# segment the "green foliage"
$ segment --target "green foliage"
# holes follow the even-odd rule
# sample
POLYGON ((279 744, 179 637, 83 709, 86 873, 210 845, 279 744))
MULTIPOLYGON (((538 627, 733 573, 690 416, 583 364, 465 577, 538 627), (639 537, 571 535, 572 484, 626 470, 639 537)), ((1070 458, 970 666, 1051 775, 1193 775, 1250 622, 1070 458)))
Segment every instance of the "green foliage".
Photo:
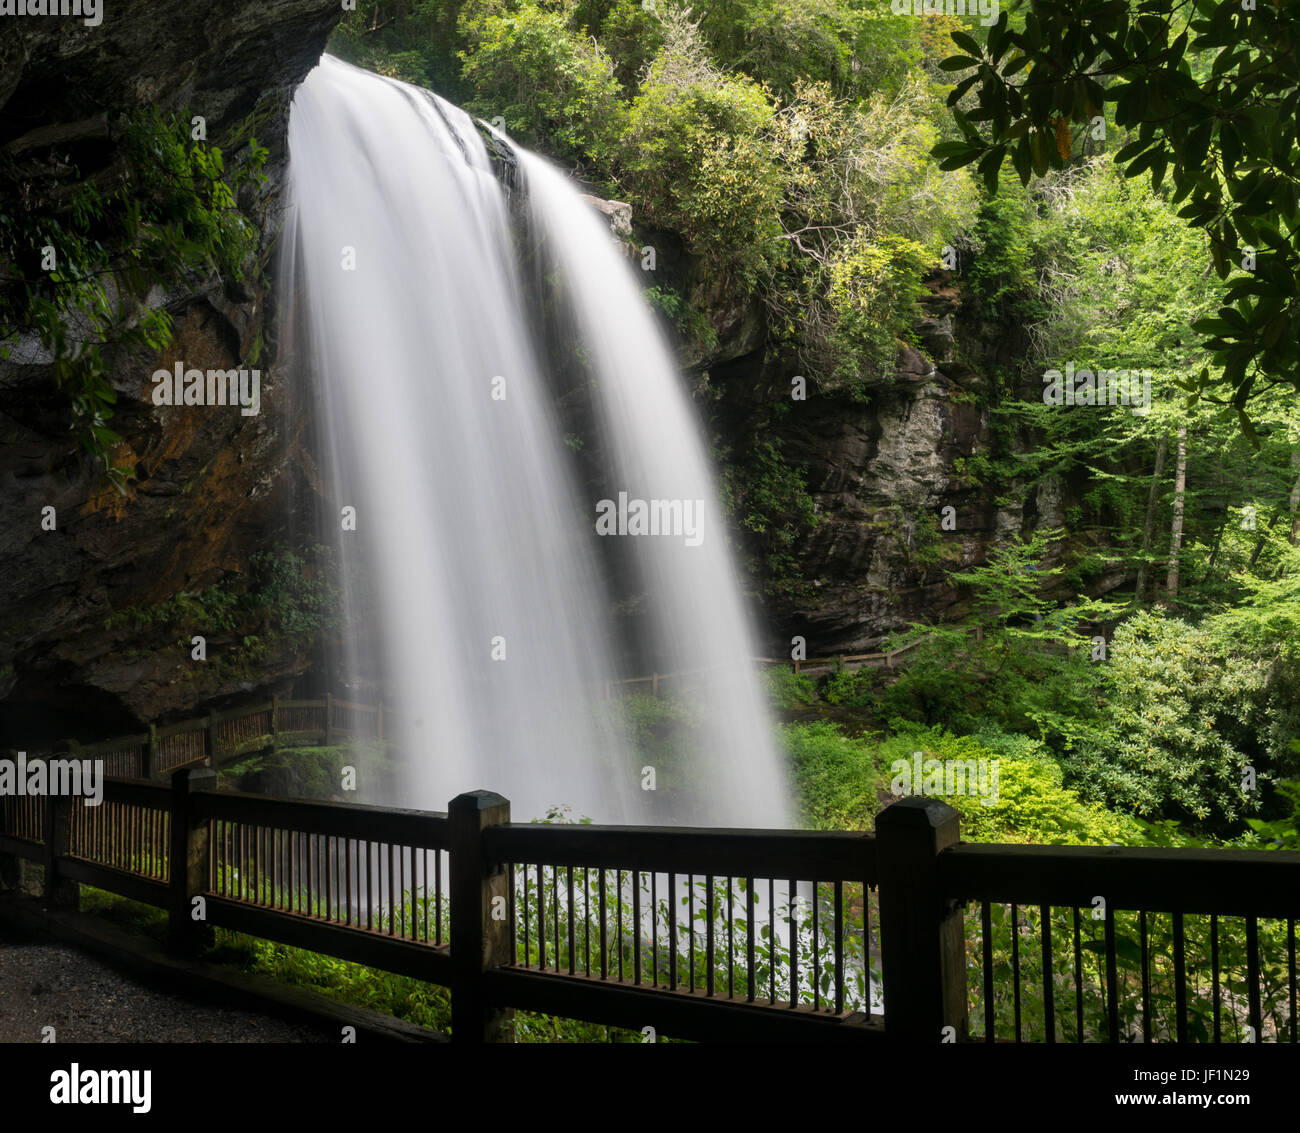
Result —
POLYGON ((810 678, 801 674, 796 674, 783 664, 765 671, 763 675, 769 701, 775 706, 786 711, 814 705, 817 701, 816 683, 810 678))
POLYGON ((825 677, 819 690, 821 698, 830 705, 841 705, 852 708, 868 708, 874 706, 877 700, 875 671, 868 666, 855 669, 840 668, 825 677))
POLYGON ((797 549, 819 521, 803 470, 789 463, 784 457, 779 437, 770 430, 770 424, 790 410, 788 404, 779 404, 750 425, 750 435, 737 451, 715 451, 714 456, 722 470, 720 492, 724 512, 734 519, 741 532, 740 554, 750 573, 762 579, 768 596, 797 593, 803 578, 798 568, 797 549))
POLYGON ((571 26, 585 34, 593 35, 608 52, 614 64, 616 76, 625 91, 633 90, 649 64, 662 46, 665 38, 662 21, 656 13, 656 5, 637 0, 574 0, 571 26))
MULTIPOLYGON (((1252 818, 1246 820, 1256 840, 1268 849, 1300 850, 1300 781, 1291 780, 1275 783, 1276 792, 1289 806, 1289 814, 1281 818, 1270 820, 1252 818)), ((1300 754, 1300 742, 1294 748, 1300 754)))
POLYGON ((281 747, 273 752, 265 752, 219 768, 219 776, 231 789, 274 797, 338 801, 345 798, 349 801, 380 805, 399 795, 400 765, 391 744, 376 739, 351 739, 333 746, 299 747, 281 747), (343 769, 347 765, 355 769, 356 792, 342 791, 343 769))
POLYGON ((656 55, 628 112, 626 129, 619 140, 615 166, 620 182, 635 187, 642 222, 679 232, 688 250, 742 293, 755 287, 758 280, 784 254, 779 213, 783 184, 781 165, 767 137, 774 124, 774 108, 760 87, 745 79, 725 75, 709 63, 697 38, 685 25, 656 55))
POLYGON ((830 264, 827 303, 834 321, 828 344, 834 360, 829 376, 831 381, 852 388, 861 388, 865 371, 871 374, 872 384, 888 384, 899 348, 898 333, 902 328, 911 326, 919 315, 918 301, 925 292, 919 278, 931 261, 926 249, 915 241, 900 236, 886 235, 877 243, 860 236, 842 249, 830 264))
POLYGON ((460 101, 464 95, 457 52, 465 46, 456 24, 464 0, 361 0, 354 9, 346 10, 329 41, 328 48, 336 56, 371 71, 435 90, 454 101, 460 101))
POLYGON ((943 797, 961 816, 961 838, 978 842, 1063 844, 1134 844, 1141 839, 1141 827, 1130 818, 1081 799, 1077 791, 1063 785, 1063 771, 1043 745, 1028 738, 995 731, 960 736, 939 728, 903 730, 880 745, 878 762, 890 789, 910 785, 910 794, 935 794, 929 790, 921 791, 908 772, 906 780, 899 777, 903 766, 912 767, 916 752, 925 760, 984 762, 984 777, 976 781, 984 796, 967 785, 967 793, 943 797), (997 767, 996 780, 993 775, 994 760, 997 767))
POLYGON ((1054 739, 1097 711, 1089 694, 1097 679, 1089 661, 1090 640, 1080 632, 1085 619, 1109 612, 1105 604, 1085 603, 1064 607, 1045 593, 1062 572, 1061 566, 1049 566, 1051 547, 1060 532, 1038 531, 1027 540, 1015 540, 991 550, 987 563, 949 576, 953 582, 971 588, 972 613, 960 624, 931 626, 918 623, 893 646, 920 639, 922 643, 909 653, 905 670, 885 692, 881 703, 888 718, 931 724, 943 723, 961 731, 976 731, 988 724, 1054 739))
POLYGON ((801 825, 813 829, 869 829, 879 807, 878 797, 882 784, 876 765, 876 748, 869 740, 850 738, 839 726, 827 721, 783 725, 779 734, 792 766, 799 802, 801 825))
POLYGON ((462 77, 471 95, 466 108, 488 120, 501 116, 507 133, 528 146, 548 148, 564 159, 581 161, 592 155, 603 155, 620 132, 624 109, 608 55, 591 39, 570 29, 566 12, 526 1, 508 7, 490 2, 467 4, 459 24, 467 45, 462 54, 462 77))
POLYGON ((879 92, 860 102, 838 101, 825 85, 802 83, 779 112, 774 135, 787 170, 783 210, 784 236, 798 253, 783 264, 766 295, 778 340, 790 343, 798 360, 824 389, 846 388, 856 392, 887 382, 900 338, 910 337, 925 274, 938 264, 940 251, 974 221, 976 196, 967 176, 940 172, 927 155, 937 131, 929 115, 933 103, 923 79, 908 80, 892 97, 879 92))
POLYGON ((1289 746, 1296 733, 1282 734, 1269 722, 1296 725, 1293 685, 1281 692, 1270 685, 1266 651, 1245 649, 1235 635, 1221 633, 1215 620, 1198 626, 1152 611, 1133 616, 1115 631, 1101 691, 1108 711, 1091 736, 1061 758, 1073 777, 1090 795, 1141 813, 1194 818, 1219 830, 1258 810, 1262 792, 1242 789, 1247 767, 1253 767, 1260 785, 1270 782, 1279 769, 1294 769, 1289 746))
POLYGON ((802 81, 826 82, 840 96, 863 97, 880 88, 895 88, 920 61, 924 52, 917 20, 892 15, 887 5, 826 0, 728 0, 705 7, 699 27, 722 66, 738 69, 786 96, 802 81))
POLYGON ((652 286, 643 292, 653 307, 663 312, 672 323, 683 340, 693 342, 706 351, 711 350, 717 346, 717 334, 703 311, 693 305, 672 287, 652 286))
POLYGON ((0 208, 0 355, 12 358, 14 347, 33 335, 50 361, 52 379, 72 403, 72 428, 86 453, 102 464, 108 480, 121 489, 131 469, 114 464, 121 437, 109 426, 117 396, 107 378, 106 349, 160 351, 172 340, 169 314, 145 301, 151 291, 213 274, 235 281, 245 279, 258 244, 258 229, 239 209, 236 196, 244 187, 260 183, 267 152, 252 139, 235 169, 227 171, 221 148, 191 140, 188 111, 170 115, 154 108, 124 116, 111 132, 122 154, 121 174, 107 190, 92 178, 81 183, 70 200, 63 200, 55 185, 8 157, 0 158, 0 197, 10 203, 0 208))
POLYGON ((83 884, 78 886, 78 911, 103 919, 129 932, 145 937, 160 945, 166 944, 168 933, 168 915, 166 910, 83 884))
POLYGON ((1178 215, 1208 234, 1213 267, 1230 285, 1218 315, 1195 323, 1223 376, 1212 381, 1206 367, 1186 387, 1233 407, 1249 431, 1245 410, 1255 389, 1280 378, 1300 389, 1300 355, 1296 325, 1298 254, 1293 237, 1300 215, 1295 118, 1297 90, 1297 40, 1289 5, 1231 5, 1201 1, 1172 8, 1159 0, 1140 0, 1132 5, 1096 0, 1070 4, 1054 0, 1017 8, 1014 24, 1005 10, 982 44, 959 32, 951 37, 962 53, 945 61, 943 69, 963 76, 948 98, 963 139, 939 144, 933 151, 949 169, 975 163, 993 190, 1001 167, 1009 157, 1022 183, 1072 162, 1108 102, 1114 103, 1114 123, 1124 132, 1113 158, 1129 178, 1148 174, 1156 190, 1170 173, 1173 203, 1187 202, 1178 215), (961 101, 978 86, 979 113, 963 114, 961 101), (1243 272, 1247 248, 1256 260, 1243 272))
POLYGON ((155 630, 174 635, 181 644, 188 645, 191 634, 237 634, 244 638, 246 659, 253 662, 271 655, 272 647, 306 647, 321 633, 337 625, 339 599, 335 582, 332 553, 325 547, 311 547, 299 552, 283 546, 259 551, 250 556, 248 574, 228 574, 211 586, 197 592, 181 591, 154 606, 145 609, 134 607, 115 612, 105 619, 105 629, 155 630))
POLYGON ((1037 280, 1033 260, 1032 210, 1026 192, 1018 186, 1003 185, 997 193, 981 203, 978 215, 963 249, 968 264, 963 273, 968 283, 973 313, 986 319, 1011 321, 1016 318, 1043 314, 1044 303, 1034 304, 1037 280))

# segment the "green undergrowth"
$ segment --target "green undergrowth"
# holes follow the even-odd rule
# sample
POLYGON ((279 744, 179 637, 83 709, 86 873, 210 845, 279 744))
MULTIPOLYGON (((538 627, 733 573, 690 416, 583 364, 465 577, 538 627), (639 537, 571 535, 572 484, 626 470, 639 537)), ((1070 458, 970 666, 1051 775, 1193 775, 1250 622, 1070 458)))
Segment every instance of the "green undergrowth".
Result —
MULTIPOLYGON (((355 1006, 374 1010, 409 1023, 446 1033, 451 1029, 451 1002, 449 989, 425 981, 217 927, 212 945, 202 956, 207 962, 268 978, 355 1006)), ((518 1011, 513 1016, 517 1041, 528 1043, 573 1043, 642 1042, 642 1033, 561 1017, 518 1011)), ((161 946, 166 944, 168 917, 164 910, 98 889, 81 886, 80 910, 161 946)))
POLYGON ((397 797, 398 763, 393 747, 387 740, 354 739, 331 746, 283 747, 273 752, 261 752, 219 768, 220 785, 233 790, 282 798, 343 801, 380 804, 381 800, 397 797))

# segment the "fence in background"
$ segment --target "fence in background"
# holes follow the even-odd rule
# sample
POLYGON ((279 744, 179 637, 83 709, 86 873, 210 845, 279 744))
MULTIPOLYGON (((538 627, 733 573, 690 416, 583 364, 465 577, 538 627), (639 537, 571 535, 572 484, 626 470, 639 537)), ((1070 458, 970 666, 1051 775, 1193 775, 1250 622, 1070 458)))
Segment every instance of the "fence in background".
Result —
POLYGON ((76 757, 102 760, 106 776, 143 779, 164 776, 182 767, 217 766, 257 753, 290 746, 331 745, 341 738, 385 738, 385 718, 391 714, 385 706, 354 703, 328 695, 322 700, 292 700, 279 698, 164 725, 151 725, 146 732, 85 744, 69 740, 57 745, 59 751, 76 757))

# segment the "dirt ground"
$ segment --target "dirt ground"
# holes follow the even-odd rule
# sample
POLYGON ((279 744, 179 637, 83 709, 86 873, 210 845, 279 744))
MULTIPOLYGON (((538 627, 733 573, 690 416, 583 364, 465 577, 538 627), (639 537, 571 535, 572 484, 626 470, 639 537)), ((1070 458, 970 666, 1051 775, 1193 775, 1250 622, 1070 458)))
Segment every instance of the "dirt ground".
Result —
POLYGON ((0 1043, 42 1042, 44 1027, 54 1027, 56 1042, 123 1043, 338 1043, 337 1030, 287 1022, 269 1015, 189 999, 147 987, 90 954, 62 944, 24 940, 0 934, 0 1043))

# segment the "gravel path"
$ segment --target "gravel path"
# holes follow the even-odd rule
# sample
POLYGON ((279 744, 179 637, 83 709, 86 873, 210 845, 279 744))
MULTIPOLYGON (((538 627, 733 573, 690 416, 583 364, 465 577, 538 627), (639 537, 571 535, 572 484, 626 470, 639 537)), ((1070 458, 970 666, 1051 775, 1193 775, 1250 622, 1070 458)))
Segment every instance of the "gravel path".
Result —
POLYGON ((294 1043, 339 1042, 337 1029, 326 1030, 242 1009, 221 1007, 207 1001, 191 1000, 149 988, 85 952, 62 944, 19 940, 0 935, 0 1042, 41 1042, 43 1027, 54 1026, 58 1042, 124 1043, 139 1042, 186 1043, 294 1043))

